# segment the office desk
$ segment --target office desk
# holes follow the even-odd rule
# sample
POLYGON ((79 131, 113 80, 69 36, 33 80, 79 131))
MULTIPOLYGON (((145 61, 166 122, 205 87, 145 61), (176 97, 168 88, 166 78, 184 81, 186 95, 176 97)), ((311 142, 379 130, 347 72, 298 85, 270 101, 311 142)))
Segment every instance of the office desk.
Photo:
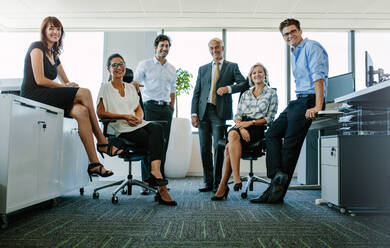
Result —
MULTIPOLYGON (((388 151, 390 148, 390 80, 335 99, 335 103, 346 103, 354 106, 355 109, 366 110, 380 110, 382 114, 387 112, 387 133, 381 130, 379 135, 374 131, 358 128, 357 131, 350 132, 350 134, 355 133, 359 135, 343 135, 322 137, 321 154, 320 158, 322 175, 322 199, 316 199, 316 204, 326 203, 331 207, 337 207, 342 213, 347 212, 352 214, 363 212, 388 212, 390 209, 390 196, 387 194, 390 187, 390 168, 389 164, 390 158, 388 151)), ((366 115, 364 121, 372 121, 372 115, 366 115)))

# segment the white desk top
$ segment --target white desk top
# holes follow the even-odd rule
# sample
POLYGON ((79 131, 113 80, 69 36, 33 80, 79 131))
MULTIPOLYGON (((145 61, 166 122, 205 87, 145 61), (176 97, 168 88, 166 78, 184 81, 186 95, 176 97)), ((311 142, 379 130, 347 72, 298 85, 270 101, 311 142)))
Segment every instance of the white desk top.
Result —
POLYGON ((386 103, 389 107, 390 103, 390 80, 372 86, 343 96, 335 99, 335 102, 338 103, 351 101, 358 102, 371 102, 386 103))

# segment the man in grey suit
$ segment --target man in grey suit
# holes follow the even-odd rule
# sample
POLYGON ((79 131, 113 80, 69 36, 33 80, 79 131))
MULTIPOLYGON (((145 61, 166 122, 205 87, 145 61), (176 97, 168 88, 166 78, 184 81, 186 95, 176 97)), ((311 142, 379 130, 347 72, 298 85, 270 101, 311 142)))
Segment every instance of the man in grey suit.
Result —
POLYGON ((208 43, 209 49, 213 59, 211 63, 204 65, 199 68, 196 85, 194 91, 192 101, 192 125, 199 128, 199 135, 201 155, 203 167, 204 179, 205 187, 199 189, 200 192, 217 191, 222 176, 223 156, 224 151, 218 145, 218 141, 223 135, 223 129, 219 125, 224 125, 226 120, 232 119, 232 98, 231 94, 243 91, 248 88, 248 84, 240 72, 237 64, 224 60, 223 54, 224 50, 224 45, 222 40, 218 38, 214 38, 208 43), (214 167, 213 164, 212 153, 211 149, 212 145, 212 138, 214 141, 214 167))

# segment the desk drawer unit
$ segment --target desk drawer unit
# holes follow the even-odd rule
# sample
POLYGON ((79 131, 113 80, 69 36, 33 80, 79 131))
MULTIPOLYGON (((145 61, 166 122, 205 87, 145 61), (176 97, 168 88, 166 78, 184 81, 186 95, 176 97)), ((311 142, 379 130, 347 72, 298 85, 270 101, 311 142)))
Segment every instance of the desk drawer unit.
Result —
POLYGON ((329 136, 321 138, 321 176, 322 186, 321 197, 328 202, 333 203, 331 204, 339 205, 339 144, 339 140, 337 136, 329 136))
POLYGON ((322 199, 335 205, 348 209, 367 209, 390 208, 390 149, 390 136, 386 135, 349 135, 345 136, 327 136, 321 137, 321 176, 322 182, 321 189, 322 199))

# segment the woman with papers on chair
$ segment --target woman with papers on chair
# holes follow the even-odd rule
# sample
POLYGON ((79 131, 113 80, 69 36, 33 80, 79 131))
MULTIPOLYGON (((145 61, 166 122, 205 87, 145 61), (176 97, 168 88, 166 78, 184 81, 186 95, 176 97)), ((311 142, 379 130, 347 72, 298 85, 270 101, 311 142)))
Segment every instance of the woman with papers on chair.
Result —
POLYGON ((87 170, 92 182, 91 175, 98 175, 103 177, 107 177, 113 175, 112 170, 106 170, 99 161, 94 144, 94 135, 98 141, 97 149, 101 154, 105 153, 110 156, 118 155, 123 151, 108 143, 100 129, 96 115, 90 91, 85 88, 80 88, 75 82, 70 82, 60 61, 59 56, 62 50, 64 31, 62 24, 56 17, 47 17, 42 21, 40 32, 42 40, 31 43, 25 58, 24 75, 21 91, 21 96, 27 98, 43 103, 63 109, 66 116, 75 118, 78 123, 78 132, 88 156, 90 163, 87 170), (62 83, 55 82, 57 74, 62 83))
POLYGON ((239 191, 242 187, 242 183, 240 177, 240 160, 243 148, 264 137, 265 124, 269 124, 274 118, 277 111, 278 101, 276 91, 268 86, 268 74, 266 69, 261 63, 257 63, 251 67, 248 77, 250 88, 241 95, 236 115, 235 116, 235 126, 228 131, 228 138, 225 150, 225 157, 224 161, 225 171, 224 175, 217 192, 211 199, 214 201, 222 200, 223 198, 227 198, 229 192, 228 181, 233 172, 234 184, 234 190, 239 191))
POLYGON ((143 120, 143 111, 139 103, 139 97, 136 89, 132 84, 124 83, 123 79, 126 69, 126 64, 122 56, 118 54, 112 54, 107 61, 107 70, 111 73, 112 80, 107 83, 103 83, 98 94, 97 113, 100 118, 119 119, 115 122, 109 124, 115 132, 115 135, 119 137, 135 143, 141 147, 145 148, 150 152, 151 170, 149 181, 150 185, 159 186, 159 191, 157 194, 157 199, 160 204, 174 206, 178 204, 173 200, 169 194, 166 186, 168 182, 162 175, 160 169, 163 146, 163 137, 161 125, 143 120))

